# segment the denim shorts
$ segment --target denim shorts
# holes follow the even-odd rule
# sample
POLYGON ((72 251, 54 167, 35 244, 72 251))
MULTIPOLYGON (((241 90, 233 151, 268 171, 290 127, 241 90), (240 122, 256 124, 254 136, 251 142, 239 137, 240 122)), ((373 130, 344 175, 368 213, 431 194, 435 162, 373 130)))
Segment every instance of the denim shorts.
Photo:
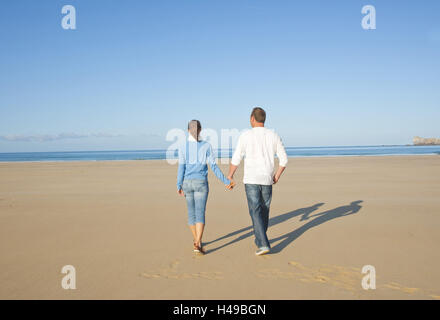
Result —
POLYGON ((187 202, 188 214, 188 224, 193 225, 197 223, 205 223, 205 215, 206 205, 209 191, 208 180, 193 180, 184 180, 182 187, 187 202))

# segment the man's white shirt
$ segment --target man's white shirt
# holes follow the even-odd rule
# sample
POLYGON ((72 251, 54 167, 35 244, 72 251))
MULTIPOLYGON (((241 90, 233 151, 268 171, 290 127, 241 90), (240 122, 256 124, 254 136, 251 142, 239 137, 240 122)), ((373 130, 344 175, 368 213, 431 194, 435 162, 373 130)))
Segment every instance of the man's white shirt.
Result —
POLYGON ((275 154, 279 159, 279 166, 286 167, 288 160, 284 146, 281 139, 278 134, 271 130, 264 127, 255 127, 245 132, 240 136, 231 161, 233 165, 238 166, 243 158, 244 156, 244 175, 243 182, 247 184, 273 185, 274 165, 274 160, 275 154))

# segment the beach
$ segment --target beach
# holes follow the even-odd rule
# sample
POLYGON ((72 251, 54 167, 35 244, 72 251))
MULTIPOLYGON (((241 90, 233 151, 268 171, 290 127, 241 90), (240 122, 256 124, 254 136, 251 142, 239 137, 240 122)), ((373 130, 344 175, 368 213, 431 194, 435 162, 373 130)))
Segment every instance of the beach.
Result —
MULTIPOLYGON (((270 255, 256 257, 250 220, 242 181, 243 168, 241 164, 236 175, 237 188, 229 192, 209 171, 210 193, 208 200, 204 241, 207 254, 201 257, 192 253, 192 237, 188 228, 185 200, 176 193, 176 167, 163 160, 51 162, 0 162, 0 299, 440 299, 440 158, 437 154, 416 156, 382 156, 290 158, 288 166, 279 183, 274 186, 268 234, 273 249, 270 255), (76 271, 76 290, 65 290, 60 284, 65 275, 60 271, 64 265, 73 265, 76 271), (364 290, 361 285, 365 265, 374 266, 376 273, 376 289, 364 290)), ((220 165, 223 172, 227 174, 227 165, 220 165)))

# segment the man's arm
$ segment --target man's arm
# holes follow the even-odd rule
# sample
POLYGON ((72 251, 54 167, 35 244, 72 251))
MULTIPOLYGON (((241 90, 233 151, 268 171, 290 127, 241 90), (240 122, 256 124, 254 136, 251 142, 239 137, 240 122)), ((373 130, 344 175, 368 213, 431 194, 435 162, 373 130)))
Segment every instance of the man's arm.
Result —
POLYGON ((231 163, 229 167, 228 179, 231 180, 232 180, 235 173, 238 167, 239 166, 236 166, 231 163))
POLYGON ((244 155, 243 140, 243 136, 240 136, 239 140, 238 141, 237 146, 232 157, 229 169, 228 178, 228 179, 232 180, 235 173, 244 155))
POLYGON ((288 160, 286 152, 283 144, 281 139, 278 135, 277 137, 276 148, 276 154, 279 160, 279 166, 273 178, 273 183, 276 184, 280 178, 285 169, 288 162, 288 160))
POLYGON ((273 178, 273 184, 276 184, 280 178, 286 167, 280 166, 279 166, 273 178))

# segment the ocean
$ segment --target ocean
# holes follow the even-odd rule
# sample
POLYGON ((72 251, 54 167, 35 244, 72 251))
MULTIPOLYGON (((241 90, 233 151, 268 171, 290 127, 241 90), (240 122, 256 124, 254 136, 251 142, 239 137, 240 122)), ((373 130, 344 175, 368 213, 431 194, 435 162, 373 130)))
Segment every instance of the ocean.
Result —
MULTIPOLYGON (((155 149, 153 150, 138 150, 116 151, 81 151, 59 152, 30 152, 8 153, 0 153, 0 162, 37 161, 91 161, 114 160, 155 160, 166 159, 166 149, 155 149)), ((397 155, 421 155, 436 154, 440 155, 440 146, 397 146, 349 146, 315 147, 286 147, 286 151, 289 157, 313 157, 336 156, 374 156, 397 155)), ((230 157, 232 154, 232 150, 217 150, 218 157, 230 157)))

